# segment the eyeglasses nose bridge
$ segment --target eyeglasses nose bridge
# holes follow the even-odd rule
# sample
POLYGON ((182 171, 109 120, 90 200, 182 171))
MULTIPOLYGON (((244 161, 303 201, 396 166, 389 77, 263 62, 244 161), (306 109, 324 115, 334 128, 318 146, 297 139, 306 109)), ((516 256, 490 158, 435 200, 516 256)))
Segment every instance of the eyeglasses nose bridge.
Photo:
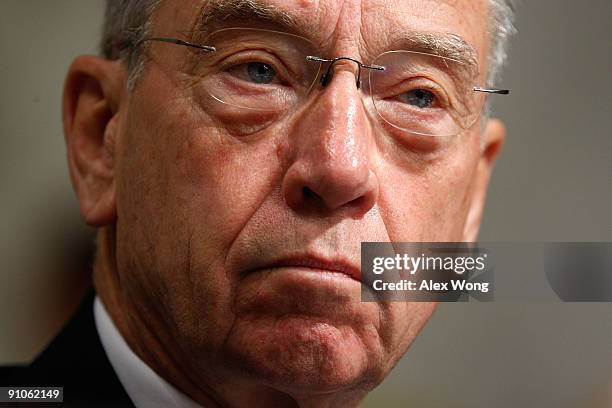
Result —
POLYGON ((329 83, 333 76, 333 72, 332 68, 335 63, 342 60, 347 60, 356 63, 358 68, 356 78, 356 85, 357 89, 360 89, 361 81, 360 77, 362 68, 381 70, 385 69, 384 67, 375 65, 368 65, 364 64, 360 61, 351 57, 346 56, 342 56, 331 59, 326 59, 314 56, 307 56, 306 59, 308 61, 323 62, 328 62, 330 63, 326 71, 322 76, 320 81, 322 87, 326 87, 329 83))

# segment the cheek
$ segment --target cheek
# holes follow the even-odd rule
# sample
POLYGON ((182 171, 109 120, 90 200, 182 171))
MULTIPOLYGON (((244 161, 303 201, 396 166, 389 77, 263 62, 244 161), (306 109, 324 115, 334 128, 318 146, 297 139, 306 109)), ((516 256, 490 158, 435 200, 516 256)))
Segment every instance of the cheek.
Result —
POLYGON ((454 149, 446 155, 431 162, 415 165, 400 161, 386 162, 378 173, 381 184, 380 201, 381 211, 391 241, 410 242, 460 241, 468 210, 471 185, 476 162, 471 145, 454 149))
POLYGON ((271 141, 263 140, 251 144, 229 139, 223 135, 219 135, 217 130, 209 128, 193 134, 186 139, 178 149, 175 157, 176 171, 171 178, 175 180, 174 185, 181 207, 176 211, 184 211, 193 229, 209 233, 209 242, 215 246, 220 255, 225 254, 233 241, 278 182, 280 164, 275 153, 275 147, 271 141))
POLYGON ((136 111, 132 113, 133 120, 127 127, 117 174, 118 220, 118 261, 120 270, 131 284, 133 293, 139 302, 151 305, 166 322, 171 322, 180 328, 179 333, 189 339, 183 344, 207 344, 221 342, 232 321, 231 307, 234 281, 224 266, 228 248, 271 190, 279 166, 272 139, 261 138, 253 141, 238 140, 220 132, 194 115, 188 107, 181 109, 178 103, 165 103, 163 112, 151 112, 156 104, 148 103, 146 113, 136 111))

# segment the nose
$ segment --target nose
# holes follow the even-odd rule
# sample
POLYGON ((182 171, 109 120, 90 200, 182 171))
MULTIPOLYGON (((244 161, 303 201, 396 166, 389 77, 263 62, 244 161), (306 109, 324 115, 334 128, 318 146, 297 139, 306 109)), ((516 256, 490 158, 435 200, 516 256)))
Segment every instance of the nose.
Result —
POLYGON ((320 90, 310 105, 303 110, 296 118, 291 129, 287 150, 289 162, 282 184, 283 198, 292 209, 299 212, 310 211, 343 211, 353 218, 360 218, 370 210, 377 201, 379 184, 371 163, 375 146, 360 94, 355 84, 354 69, 349 69, 344 65, 335 69, 334 78, 325 88, 320 90))

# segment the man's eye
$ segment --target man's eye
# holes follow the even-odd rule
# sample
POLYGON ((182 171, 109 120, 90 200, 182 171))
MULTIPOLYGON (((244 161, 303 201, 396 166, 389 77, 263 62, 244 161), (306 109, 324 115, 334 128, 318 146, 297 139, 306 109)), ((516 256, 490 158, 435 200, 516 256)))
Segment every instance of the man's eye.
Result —
POLYGON ((256 84, 264 85, 278 82, 278 74, 272 66, 268 64, 260 62, 249 62, 235 66, 230 69, 231 74, 242 80, 256 84))
POLYGON ((431 92, 427 90, 423 89, 414 89, 400 95, 400 100, 411 105, 421 109, 425 108, 429 108, 435 105, 436 100, 436 96, 431 92))
POLYGON ((256 62, 252 62, 247 64, 247 68, 248 74, 249 79, 258 84, 268 84, 274 81, 276 74, 275 70, 269 65, 264 63, 256 62))

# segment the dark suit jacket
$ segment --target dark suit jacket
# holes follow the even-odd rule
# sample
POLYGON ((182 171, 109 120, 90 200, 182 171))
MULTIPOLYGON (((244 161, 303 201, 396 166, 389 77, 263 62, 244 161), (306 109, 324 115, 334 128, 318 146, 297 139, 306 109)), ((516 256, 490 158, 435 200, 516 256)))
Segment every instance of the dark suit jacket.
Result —
MULTIPOLYGON (((64 404, 52 403, 33 403, 29 406, 40 408, 44 406, 55 407, 63 406, 78 407, 134 407, 132 403, 116 375, 106 355, 97 333, 93 312, 93 304, 95 293, 92 289, 87 295, 78 310, 61 332, 39 356, 28 366, 0 367, 0 386, 64 386, 63 392, 64 404)), ((28 404, 19 403, 15 407, 24 407, 28 404)))

